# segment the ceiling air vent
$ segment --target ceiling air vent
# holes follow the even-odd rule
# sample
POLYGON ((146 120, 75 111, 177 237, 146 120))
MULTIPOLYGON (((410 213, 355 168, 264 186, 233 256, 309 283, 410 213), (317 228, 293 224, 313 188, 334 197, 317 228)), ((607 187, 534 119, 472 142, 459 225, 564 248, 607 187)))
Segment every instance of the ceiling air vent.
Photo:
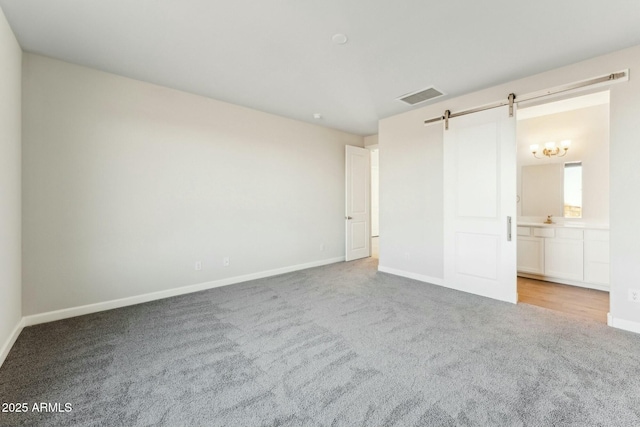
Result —
POLYGON ((398 100, 402 101, 410 105, 415 105, 435 98, 445 95, 441 92, 432 87, 422 90, 399 97, 398 100))

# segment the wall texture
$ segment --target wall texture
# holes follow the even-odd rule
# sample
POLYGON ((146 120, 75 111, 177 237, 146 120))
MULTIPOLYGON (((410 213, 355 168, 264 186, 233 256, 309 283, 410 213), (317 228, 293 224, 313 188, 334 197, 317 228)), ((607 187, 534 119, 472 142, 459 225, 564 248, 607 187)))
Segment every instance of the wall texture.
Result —
POLYGON ((380 266, 383 271, 397 270, 421 276, 432 282, 436 282, 443 277, 444 260, 443 255, 443 147, 441 142, 442 132, 439 126, 426 127, 419 121, 408 121, 400 120, 397 125, 393 118, 381 121, 379 137, 379 176, 380 266))
POLYGON ((32 54, 24 54, 24 136, 24 315, 29 315, 139 295, 226 278, 344 257, 344 145, 364 146, 361 137, 113 75, 32 54), (201 271, 193 269, 197 260, 203 262, 201 271), (223 267, 223 257, 230 257, 230 266, 223 267))
POLYGON ((628 289, 632 287, 639 288, 640 266, 640 219, 637 214, 640 209, 640 203, 633 195, 640 192, 640 170, 637 166, 637 160, 640 156, 640 128, 637 121, 640 116, 640 79, 634 77, 640 68, 640 46, 631 48, 456 98, 447 100, 382 120, 379 125, 381 211, 380 216, 380 267, 389 270, 394 269, 409 274, 420 274, 437 279, 442 277, 442 261, 443 241, 441 226, 443 220, 442 205, 442 124, 424 126, 423 120, 443 115, 444 110, 458 111, 483 105, 505 99, 509 93, 525 94, 630 68, 630 81, 610 85, 610 212, 611 246, 611 313, 614 325, 640 331, 640 305, 627 301, 628 289), (419 256, 414 258, 417 249, 419 256))
POLYGON ((21 307, 21 74, 22 52, 0 8, 0 365, 3 360, 14 331, 22 318, 21 307))
POLYGON ((376 134, 374 135, 372 135, 364 137, 364 146, 366 147, 373 146, 377 146, 378 144, 378 135, 376 134))

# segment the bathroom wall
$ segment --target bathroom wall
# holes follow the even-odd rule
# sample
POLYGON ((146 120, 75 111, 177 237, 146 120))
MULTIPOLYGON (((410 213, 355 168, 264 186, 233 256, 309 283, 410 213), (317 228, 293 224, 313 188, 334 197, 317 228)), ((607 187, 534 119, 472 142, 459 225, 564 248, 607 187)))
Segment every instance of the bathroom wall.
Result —
MULTIPOLYGON (((609 103, 517 121, 517 129, 518 151, 518 190, 521 202, 517 205, 520 222, 545 220, 545 216, 535 217, 522 217, 522 185, 521 174, 523 166, 538 165, 563 164, 567 162, 581 161, 583 166, 583 218, 555 218, 554 222, 582 222, 590 224, 609 224, 609 103), (547 158, 540 153, 536 154, 544 159, 537 159, 531 154, 530 145, 539 144, 541 148, 546 141, 559 141, 568 139, 572 141, 566 156, 547 158)), ((561 180, 558 185, 562 185, 561 180)))

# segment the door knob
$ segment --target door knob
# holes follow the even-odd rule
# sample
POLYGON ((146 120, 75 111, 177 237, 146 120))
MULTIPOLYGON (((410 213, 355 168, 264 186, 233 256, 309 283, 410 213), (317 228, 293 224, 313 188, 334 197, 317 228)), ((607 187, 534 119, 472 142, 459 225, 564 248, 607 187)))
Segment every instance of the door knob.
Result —
POLYGON ((346 218, 347 220, 351 220, 353 218, 351 216, 347 216, 346 218))

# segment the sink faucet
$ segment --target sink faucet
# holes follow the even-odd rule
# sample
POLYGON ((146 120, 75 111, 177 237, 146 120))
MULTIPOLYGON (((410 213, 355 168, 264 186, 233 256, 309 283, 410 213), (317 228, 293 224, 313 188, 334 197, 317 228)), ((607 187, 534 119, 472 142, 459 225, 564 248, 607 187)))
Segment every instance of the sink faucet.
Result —
POLYGON ((546 224, 552 224, 554 223, 551 218, 552 216, 553 215, 548 215, 546 221, 543 222, 546 224))

